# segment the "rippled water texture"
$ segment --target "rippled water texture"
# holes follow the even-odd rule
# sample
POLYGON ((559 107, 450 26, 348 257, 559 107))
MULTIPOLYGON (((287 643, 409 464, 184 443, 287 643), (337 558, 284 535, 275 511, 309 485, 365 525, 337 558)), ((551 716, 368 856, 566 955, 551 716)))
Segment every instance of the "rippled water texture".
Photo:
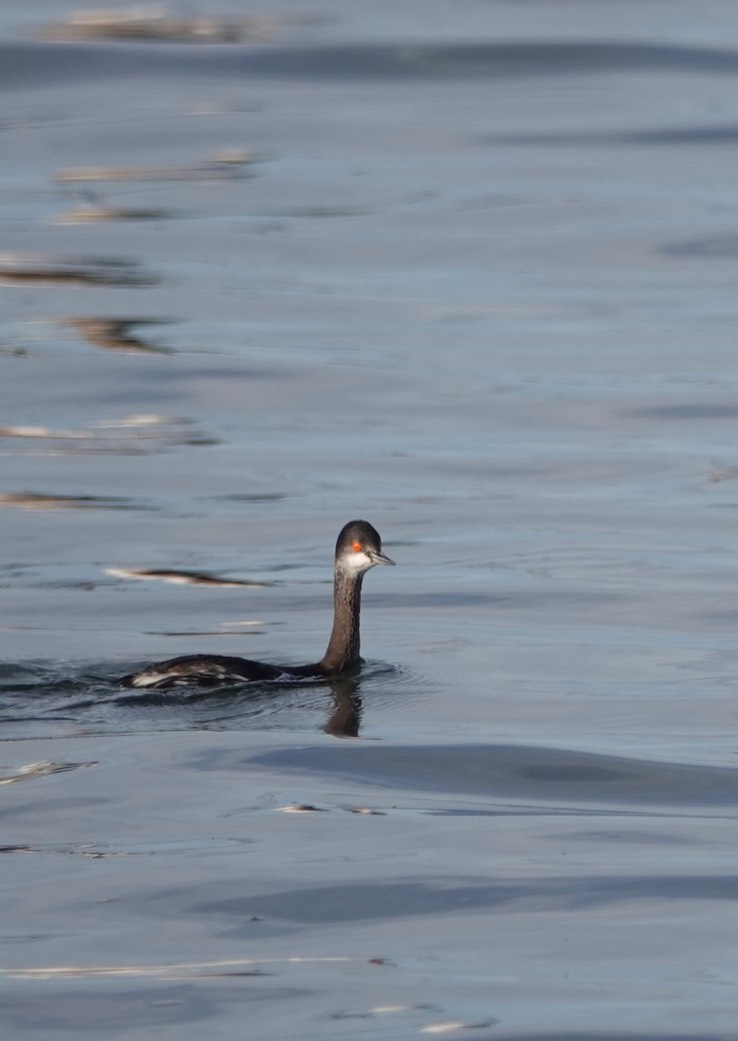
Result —
POLYGON ((32 0, 0 10, 0 229, 0 585, 0 810, 2 1037, 79 1040, 93 1029, 111 1039, 396 1041, 427 1036, 506 1041, 724 1041, 735 1037, 737 901, 736 633, 738 132, 738 24, 733 3, 348 3, 244 5, 231 0, 80 16, 66 3, 32 0), (372 571, 363 584, 363 671, 352 678, 160 693, 122 689, 115 680, 140 664, 199 650, 291 664, 318 660, 330 633, 332 549, 340 526, 354 516, 373 522, 398 568, 372 571))

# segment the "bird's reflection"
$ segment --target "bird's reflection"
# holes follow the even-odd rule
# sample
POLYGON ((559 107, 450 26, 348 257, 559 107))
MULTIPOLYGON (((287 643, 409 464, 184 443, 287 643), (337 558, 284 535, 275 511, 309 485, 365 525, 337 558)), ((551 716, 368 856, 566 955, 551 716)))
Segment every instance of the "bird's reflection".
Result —
POLYGON ((362 702, 359 692, 359 681, 356 677, 342 676, 331 679, 329 684, 333 698, 333 707, 324 729, 326 733, 339 737, 358 737, 362 714, 362 702))

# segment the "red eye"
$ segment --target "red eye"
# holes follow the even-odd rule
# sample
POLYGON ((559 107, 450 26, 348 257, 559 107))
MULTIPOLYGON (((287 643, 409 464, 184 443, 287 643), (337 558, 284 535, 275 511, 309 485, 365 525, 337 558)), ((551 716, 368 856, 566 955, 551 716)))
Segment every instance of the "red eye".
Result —
POLYGON ((357 553, 358 553, 362 552, 363 548, 362 544, 360 542, 356 541, 355 541, 352 546, 353 551, 357 553))

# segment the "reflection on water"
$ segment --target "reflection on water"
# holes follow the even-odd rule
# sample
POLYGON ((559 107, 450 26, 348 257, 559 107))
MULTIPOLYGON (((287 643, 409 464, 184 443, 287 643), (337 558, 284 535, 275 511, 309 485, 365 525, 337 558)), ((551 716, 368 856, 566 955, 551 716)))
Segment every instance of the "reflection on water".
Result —
POLYGON ((365 698, 375 705, 378 697, 398 697, 406 685, 414 686, 414 679, 389 666, 368 664, 358 676, 321 679, 257 682, 204 689, 183 687, 174 691, 160 690, 123 691, 116 683, 125 666, 94 665, 71 674, 48 666, 13 665, 0 668, 0 723, 7 734, 17 738, 43 733, 145 733, 163 730, 256 730, 321 731, 337 737, 358 737, 365 698))
POLYGON ((39 761, 30 764, 26 764, 9 771, 0 767, 0 785, 6 785, 29 780, 75 769, 97 765, 97 762, 77 763, 61 763, 49 761, 39 761))
POLYGON ((265 16, 242 17, 225 20, 203 16, 196 18, 171 17, 158 10, 133 10, 120 12, 100 11, 77 13, 64 22, 45 27, 42 34, 45 38, 55 41, 98 40, 133 40, 215 44, 246 42, 264 42, 272 38, 276 29, 288 19, 265 16))
POLYGON ((363 705, 359 692, 359 681, 354 678, 333 678, 329 683, 334 698, 334 707, 324 728, 326 733, 340 737, 357 737, 359 733, 363 705))
POLYGON ((86 204, 74 208, 60 215, 54 219, 54 224, 76 224, 90 222, 117 221, 155 221, 171 219, 175 216, 173 212, 161 209, 128 208, 116 207, 107 205, 97 198, 89 196, 86 204))
POLYGON ((250 165, 264 160, 265 156, 237 151, 228 151, 193 165, 138 167, 108 167, 94 166, 63 169, 56 171, 55 178, 56 182, 142 181, 162 181, 166 182, 189 181, 231 180, 251 176, 250 165))
POLYGON ((58 285, 140 287, 155 285, 159 281, 158 277, 145 272, 139 262, 131 259, 107 257, 65 258, 50 257, 10 256, 0 257, 0 282, 34 285, 41 284, 58 285))
MULTIPOLYGON (((87 426, 70 429, 55 429, 44 426, 26 424, 0 427, 0 438, 15 439, 22 447, 15 447, 15 454, 19 454, 25 449, 35 455, 46 454, 54 457, 86 453, 125 454, 147 454, 179 445, 203 447, 217 444, 217 440, 202 433, 193 422, 185 418, 173 418, 151 414, 137 414, 115 419, 100 420, 87 426)), ((86 503, 91 504, 104 502, 126 508, 125 500, 108 497, 47 495, 40 493, 24 492, 15 494, 7 493, 0 497, 0 502, 9 505, 42 508, 44 504, 49 508, 86 503)))
POLYGON ((200 571, 188 571, 176 569, 135 569, 119 567, 106 567, 105 573, 115 577, 143 580, 159 580, 181 585, 190 585, 213 586, 228 588, 244 587, 249 588, 264 588, 272 583, 246 580, 224 579, 212 574, 200 571))
POLYGON ((31 510, 82 509, 106 509, 117 510, 146 508, 122 499, 117 499, 112 497, 94 496, 50 495, 42 493, 23 492, 19 493, 0 493, 0 505, 31 510))
POLYGON ((62 320, 64 324, 80 332, 88 342, 94 346, 121 351, 166 354, 171 353, 171 349, 156 343, 147 338, 132 334, 132 330, 141 325, 162 325, 169 324, 169 320, 152 318, 71 317, 62 320))

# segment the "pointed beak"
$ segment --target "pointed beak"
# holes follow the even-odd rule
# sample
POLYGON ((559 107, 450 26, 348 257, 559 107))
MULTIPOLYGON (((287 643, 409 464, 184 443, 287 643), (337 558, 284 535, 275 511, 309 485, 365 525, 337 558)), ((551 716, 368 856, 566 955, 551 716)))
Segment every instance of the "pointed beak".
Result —
POLYGON ((373 550, 368 553, 373 565, 379 564, 395 566, 395 562, 388 557, 381 551, 373 550))

